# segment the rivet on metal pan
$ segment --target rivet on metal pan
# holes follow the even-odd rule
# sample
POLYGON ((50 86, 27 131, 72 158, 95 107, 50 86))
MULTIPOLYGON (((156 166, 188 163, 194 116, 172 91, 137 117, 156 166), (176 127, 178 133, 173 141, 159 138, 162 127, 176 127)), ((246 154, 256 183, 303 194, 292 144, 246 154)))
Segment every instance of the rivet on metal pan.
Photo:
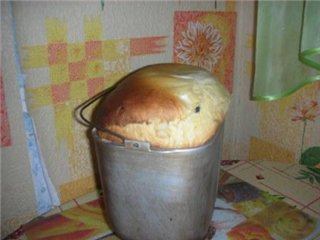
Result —
POLYGON ((125 140, 124 143, 125 143, 125 147, 132 149, 135 149, 145 151, 150 151, 150 143, 141 141, 139 141, 125 140))

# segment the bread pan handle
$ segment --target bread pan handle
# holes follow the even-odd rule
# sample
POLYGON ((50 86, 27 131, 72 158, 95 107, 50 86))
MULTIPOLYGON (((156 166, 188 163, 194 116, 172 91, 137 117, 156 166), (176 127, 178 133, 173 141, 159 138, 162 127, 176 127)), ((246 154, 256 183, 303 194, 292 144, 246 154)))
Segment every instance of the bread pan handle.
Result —
POLYGON ((108 129, 109 128, 104 128, 100 127, 96 124, 92 122, 85 117, 84 111, 92 104, 110 92, 114 89, 114 87, 110 87, 100 92, 82 103, 75 108, 74 112, 74 116, 77 121, 78 122, 83 125, 90 128, 95 128, 99 131, 106 132, 114 136, 120 138, 123 142, 127 139, 125 137, 108 129))

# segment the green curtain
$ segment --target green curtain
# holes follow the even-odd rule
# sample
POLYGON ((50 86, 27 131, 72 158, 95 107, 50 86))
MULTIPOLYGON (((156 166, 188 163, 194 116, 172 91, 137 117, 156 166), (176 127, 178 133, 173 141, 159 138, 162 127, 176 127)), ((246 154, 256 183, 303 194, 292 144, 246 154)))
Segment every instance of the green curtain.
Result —
POLYGON ((307 84, 320 79, 320 1, 258 1, 257 26, 257 32, 255 58, 255 73, 252 92, 252 100, 275 100, 287 96, 307 84))

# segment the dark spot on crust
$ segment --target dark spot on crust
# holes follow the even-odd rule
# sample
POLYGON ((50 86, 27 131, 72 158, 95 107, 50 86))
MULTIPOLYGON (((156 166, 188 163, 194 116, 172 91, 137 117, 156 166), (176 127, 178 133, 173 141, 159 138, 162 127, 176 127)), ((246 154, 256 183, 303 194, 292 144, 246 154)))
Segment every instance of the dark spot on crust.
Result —
POLYGON ((201 108, 199 107, 201 106, 197 106, 194 111, 196 112, 194 113, 199 113, 201 108))

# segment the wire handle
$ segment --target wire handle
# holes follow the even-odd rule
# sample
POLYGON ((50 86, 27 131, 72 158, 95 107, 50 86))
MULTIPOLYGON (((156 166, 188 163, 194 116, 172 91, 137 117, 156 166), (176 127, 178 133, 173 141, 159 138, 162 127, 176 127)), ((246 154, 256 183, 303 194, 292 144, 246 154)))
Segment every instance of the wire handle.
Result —
POLYGON ((90 128, 95 128, 99 131, 106 132, 114 136, 120 138, 123 142, 127 139, 125 137, 108 129, 109 128, 103 128, 97 125, 86 118, 84 112, 89 106, 110 92, 114 89, 114 87, 110 87, 100 92, 82 103, 75 108, 74 112, 74 116, 78 123, 90 128))

